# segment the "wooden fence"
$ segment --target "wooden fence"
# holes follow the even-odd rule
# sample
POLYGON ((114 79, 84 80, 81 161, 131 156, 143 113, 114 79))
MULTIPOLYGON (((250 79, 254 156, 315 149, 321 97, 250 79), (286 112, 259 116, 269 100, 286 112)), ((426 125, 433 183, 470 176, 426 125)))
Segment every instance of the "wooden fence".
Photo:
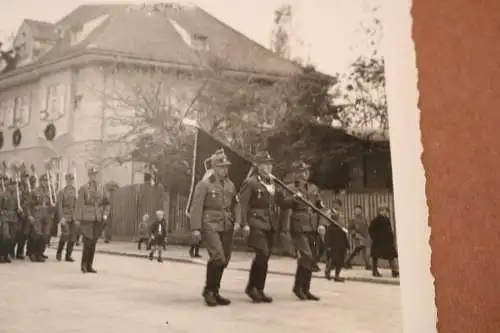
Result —
MULTIPOLYGON (((169 218, 169 230, 172 238, 181 243, 187 242, 189 237, 189 223, 185 213, 186 206, 188 198, 187 194, 177 193, 169 193, 161 188, 153 187, 148 184, 140 184, 123 187, 115 191, 112 198, 111 229, 111 234, 115 237, 129 239, 134 237, 137 233, 137 226, 142 216, 146 213, 154 217, 154 212, 159 209, 163 209, 169 218)), ((323 192, 322 195, 325 202, 326 206, 331 207, 333 201, 338 198, 343 202, 343 213, 348 219, 352 216, 356 205, 362 205, 365 215, 369 221, 376 216, 378 207, 382 205, 388 206, 391 212, 393 226, 395 229, 394 208, 393 194, 389 192, 379 192, 349 193, 337 195, 331 192, 323 192)))

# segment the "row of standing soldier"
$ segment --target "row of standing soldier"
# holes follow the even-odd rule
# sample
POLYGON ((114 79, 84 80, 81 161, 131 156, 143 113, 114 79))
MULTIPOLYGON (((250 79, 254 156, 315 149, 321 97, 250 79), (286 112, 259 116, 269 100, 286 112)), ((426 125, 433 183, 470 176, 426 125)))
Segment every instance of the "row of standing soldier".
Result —
POLYGON ((210 158, 213 171, 211 176, 203 179, 196 185, 190 210, 190 225, 194 239, 203 239, 209 255, 205 285, 202 295, 207 306, 228 305, 232 302, 220 294, 220 286, 224 271, 230 260, 234 232, 241 229, 248 238, 248 244, 255 251, 245 292, 255 303, 270 303, 273 299, 264 292, 269 260, 276 233, 281 233, 286 237, 290 237, 299 253, 292 292, 301 300, 320 300, 311 291, 312 272, 319 270, 315 256, 317 233, 324 234, 328 221, 320 219, 299 197, 306 199, 320 208, 324 207, 320 197, 318 188, 307 181, 309 170, 304 162, 296 162, 292 167, 296 175, 294 182, 289 186, 295 191, 293 196, 277 190, 274 181, 270 175, 272 170, 272 160, 267 152, 260 152, 256 159, 258 170, 246 180, 238 194, 233 183, 228 177, 228 168, 231 164, 223 150, 218 150, 210 158))
POLYGON ((44 253, 49 240, 52 227, 52 221, 58 221, 61 226, 61 234, 56 253, 56 259, 60 261, 66 246, 65 260, 73 263, 72 252, 79 233, 83 235, 83 245, 82 258, 80 267, 83 273, 96 273, 93 264, 96 244, 108 217, 110 209, 110 202, 103 188, 96 179, 98 172, 95 168, 88 169, 89 181, 77 190, 74 184, 74 175, 69 173, 65 175, 66 185, 54 199, 47 175, 42 175, 37 182, 37 177, 23 174, 19 177, 10 178, 3 176, 2 181, 4 185, 0 198, 0 263, 11 263, 11 258, 24 259, 24 251, 26 246, 26 253, 32 262, 43 262, 48 258, 44 253))

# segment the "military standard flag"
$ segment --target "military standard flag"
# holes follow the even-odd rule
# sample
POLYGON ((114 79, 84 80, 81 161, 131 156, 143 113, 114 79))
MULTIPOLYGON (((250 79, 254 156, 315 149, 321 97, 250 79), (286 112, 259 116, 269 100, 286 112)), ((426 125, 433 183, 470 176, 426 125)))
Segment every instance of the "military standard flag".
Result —
POLYGON ((209 158, 218 150, 222 148, 231 164, 228 171, 230 180, 234 183, 237 193, 239 193, 241 186, 245 180, 252 171, 252 162, 236 152, 228 145, 202 129, 197 128, 193 152, 192 171, 192 175, 189 198, 186 207, 186 215, 190 210, 194 189, 197 183, 202 179, 209 176, 212 173, 209 158))

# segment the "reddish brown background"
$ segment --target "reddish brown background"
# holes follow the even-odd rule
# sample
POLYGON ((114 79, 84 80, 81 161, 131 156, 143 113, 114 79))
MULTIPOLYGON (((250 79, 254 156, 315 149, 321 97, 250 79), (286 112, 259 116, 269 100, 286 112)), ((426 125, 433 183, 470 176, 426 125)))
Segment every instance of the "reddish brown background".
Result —
POLYGON ((417 65, 419 72, 420 109, 424 151, 423 160, 427 178, 427 192, 430 214, 432 257, 432 270, 435 277, 436 297, 439 333, 500 333, 500 262, 498 253, 500 246, 500 0, 414 0, 412 12, 413 18, 413 33, 417 51, 417 65))

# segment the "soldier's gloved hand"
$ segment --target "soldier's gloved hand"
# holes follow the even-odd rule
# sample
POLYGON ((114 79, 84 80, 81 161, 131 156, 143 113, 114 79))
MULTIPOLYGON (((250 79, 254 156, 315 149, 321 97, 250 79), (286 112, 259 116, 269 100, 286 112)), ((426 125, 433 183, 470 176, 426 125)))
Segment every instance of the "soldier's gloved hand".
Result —
POLYGON ((193 230, 192 233, 193 238, 197 241, 199 241, 201 238, 201 234, 199 230, 193 230))
POLYGON ((317 227, 319 228, 318 229, 317 231, 319 235, 324 236, 326 234, 326 230, 325 226, 321 225, 317 227))
POLYGON ((296 192, 293 196, 295 199, 299 198, 303 198, 303 194, 301 192, 296 192))
POLYGON ((61 218, 60 220, 60 224, 63 225, 67 224, 66 223, 66 219, 65 218, 61 218))
POLYGON ((28 219, 30 222, 34 222, 35 220, 33 216, 29 216, 28 219))
POLYGON ((105 222, 108 218, 108 216, 107 215, 103 215, 103 219, 105 222))
POLYGON ((241 228, 241 225, 239 223, 235 223, 233 227, 235 233, 239 232, 241 228))
POLYGON ((250 229, 248 225, 245 225, 242 230, 243 230, 243 233, 245 237, 248 237, 250 233, 250 229))
POLYGON ((78 226, 80 225, 80 222, 78 220, 74 220, 75 225, 78 226))

